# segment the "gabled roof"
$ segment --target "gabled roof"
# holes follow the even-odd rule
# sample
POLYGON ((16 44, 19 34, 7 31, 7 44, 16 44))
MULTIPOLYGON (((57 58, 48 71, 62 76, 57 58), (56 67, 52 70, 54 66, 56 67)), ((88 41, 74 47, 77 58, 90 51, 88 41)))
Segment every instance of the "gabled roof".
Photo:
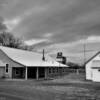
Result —
POLYGON ((89 63, 89 62, 99 54, 100 54, 100 51, 98 52, 88 60, 85 64, 89 63))
POLYGON ((50 57, 51 56, 45 55, 46 60, 44 62, 42 59, 42 54, 37 53, 35 52, 23 50, 12 48, 1 46, 0 47, 1 51, 2 51, 11 59, 16 62, 25 66, 43 66, 47 67, 45 66, 50 67, 48 66, 52 67, 50 66, 55 67, 55 66, 60 67, 69 67, 66 65, 60 64, 50 57))

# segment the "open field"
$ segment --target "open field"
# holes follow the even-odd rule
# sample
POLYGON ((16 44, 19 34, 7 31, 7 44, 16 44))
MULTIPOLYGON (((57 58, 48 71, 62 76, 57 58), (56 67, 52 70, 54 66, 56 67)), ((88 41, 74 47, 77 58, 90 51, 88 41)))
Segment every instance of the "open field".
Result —
POLYGON ((74 74, 70 74, 70 75, 52 80, 38 80, 40 81, 32 80, 27 80, 29 81, 21 80, 0 80, 0 100, 100 100, 100 83, 95 83, 90 81, 86 81, 85 78, 84 74, 78 75, 74 74))

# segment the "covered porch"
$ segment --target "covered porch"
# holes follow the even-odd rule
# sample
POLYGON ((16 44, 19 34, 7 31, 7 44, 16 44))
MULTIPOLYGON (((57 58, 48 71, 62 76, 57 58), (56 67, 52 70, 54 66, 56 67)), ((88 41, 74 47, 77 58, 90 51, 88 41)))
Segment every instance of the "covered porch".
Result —
POLYGON ((12 70, 12 78, 15 79, 27 79, 25 80, 30 79, 37 79, 37 80, 42 78, 46 78, 46 68, 44 67, 13 67, 12 70))
POLYGON ((12 78, 19 79, 26 79, 24 80, 31 79, 37 79, 35 80, 42 79, 47 79, 52 78, 58 76, 60 76, 68 74, 68 67, 16 67, 12 68, 12 78))

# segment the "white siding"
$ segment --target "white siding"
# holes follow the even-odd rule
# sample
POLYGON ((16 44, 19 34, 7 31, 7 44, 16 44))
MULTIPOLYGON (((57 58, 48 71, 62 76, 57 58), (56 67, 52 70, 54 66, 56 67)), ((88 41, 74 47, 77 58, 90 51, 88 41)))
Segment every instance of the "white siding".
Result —
POLYGON ((97 70, 99 69, 94 69, 92 70, 93 78, 92 76, 92 81, 99 82, 100 82, 100 71, 97 70))
MULTIPOLYGON (((100 54, 99 54, 90 61, 86 64, 86 79, 88 80, 92 80, 93 79, 94 80, 95 77, 92 75, 96 75, 95 72, 97 71, 94 69, 92 69, 93 65, 92 64, 94 60, 98 60, 99 62, 100 58, 100 54), (93 77, 94 77, 94 78, 93 78, 93 77)), ((95 67, 97 67, 97 66, 93 66, 95 67)))
POLYGON ((0 77, 1 79, 4 75, 5 77, 5 67, 0 67, 0 77))
POLYGON ((92 72, 91 65, 92 67, 92 62, 89 62, 86 66, 86 78, 87 80, 91 80, 92 78, 92 72))
POLYGON ((7 77, 11 78, 12 76, 12 67, 23 67, 23 66, 15 62, 8 57, 4 52, 0 50, 0 62, 3 62, 5 64, 9 64, 8 71, 8 73, 5 73, 7 77))

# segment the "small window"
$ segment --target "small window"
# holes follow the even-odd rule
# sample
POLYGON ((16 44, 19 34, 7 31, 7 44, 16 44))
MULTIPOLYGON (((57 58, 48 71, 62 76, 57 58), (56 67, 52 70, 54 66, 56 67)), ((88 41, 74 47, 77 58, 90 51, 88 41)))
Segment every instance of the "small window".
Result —
POLYGON ((52 73, 52 69, 50 67, 49 69, 49 73, 52 73))
POLYGON ((55 68, 53 68, 53 73, 55 73, 55 68))
POLYGON ((9 64, 6 64, 6 73, 8 73, 8 68, 9 64))

